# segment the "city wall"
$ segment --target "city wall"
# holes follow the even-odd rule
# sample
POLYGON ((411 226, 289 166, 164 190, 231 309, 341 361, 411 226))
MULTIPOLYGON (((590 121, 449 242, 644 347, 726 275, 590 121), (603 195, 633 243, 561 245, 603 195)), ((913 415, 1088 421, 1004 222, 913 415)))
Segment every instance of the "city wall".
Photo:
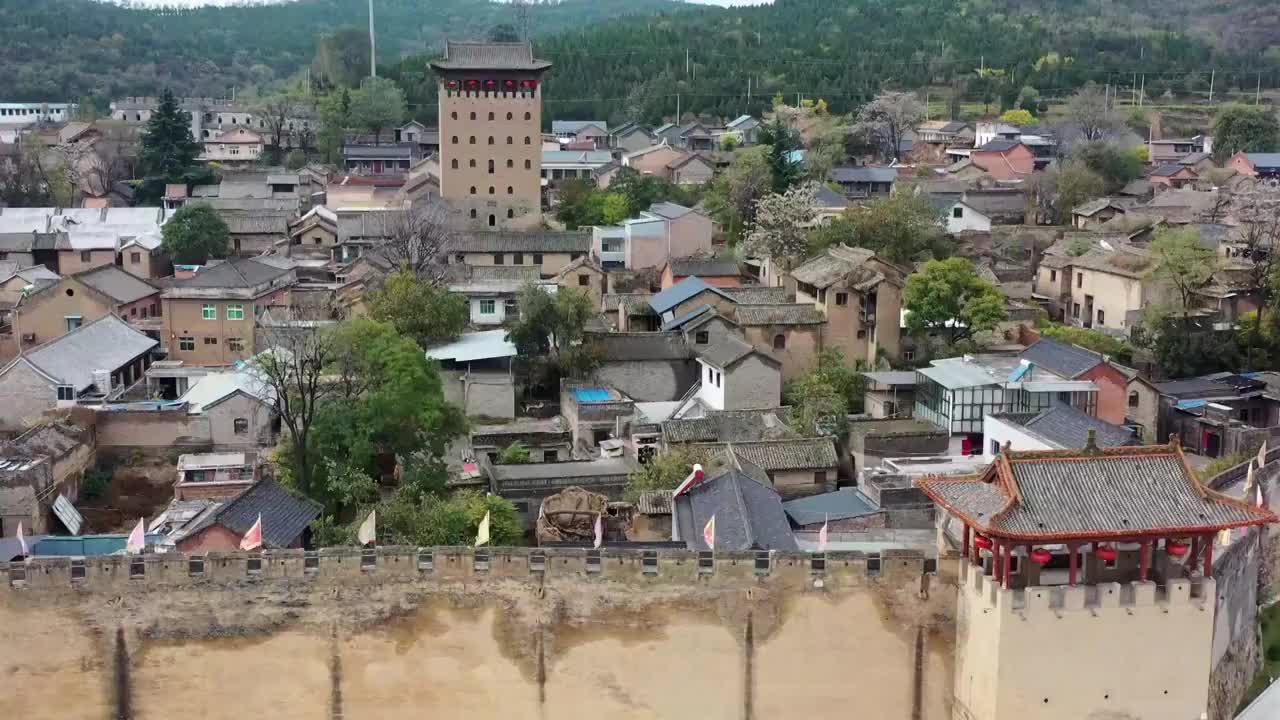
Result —
POLYGON ((703 556, 687 551, 607 551, 540 549, 384 548, 374 553, 349 549, 199 556, 165 555, 43 560, 0 567, 0 646, 8 649, 0 663, 6 705, 26 720, 82 718, 164 718, 183 708, 205 718, 502 718, 733 719, 846 716, 896 720, 948 720, 951 716, 956 589, 952 562, 944 562, 942 575, 918 553, 832 554, 816 564, 808 556, 746 553, 703 556))

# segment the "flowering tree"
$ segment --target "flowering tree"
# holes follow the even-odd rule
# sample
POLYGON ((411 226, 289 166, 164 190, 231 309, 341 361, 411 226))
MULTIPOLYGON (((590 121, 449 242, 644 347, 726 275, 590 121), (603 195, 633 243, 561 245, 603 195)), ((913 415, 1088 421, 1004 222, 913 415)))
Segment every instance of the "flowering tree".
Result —
POLYGON ((744 241, 746 251, 750 254, 766 258, 789 270, 796 261, 804 258, 808 249, 808 230, 815 220, 814 204, 817 187, 813 183, 792 188, 781 194, 766 195, 757 202, 755 219, 744 241))

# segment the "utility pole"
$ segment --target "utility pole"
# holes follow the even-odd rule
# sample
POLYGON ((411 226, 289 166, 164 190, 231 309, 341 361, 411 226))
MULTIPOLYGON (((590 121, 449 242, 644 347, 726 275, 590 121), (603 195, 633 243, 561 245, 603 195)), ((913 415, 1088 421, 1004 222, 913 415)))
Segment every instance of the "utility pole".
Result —
POLYGON ((373 0, 368 0, 369 18, 370 62, 371 60, 370 75, 371 78, 376 78, 376 45, 375 40, 374 17, 373 0))
POLYGON ((1257 84, 1255 92, 1255 106, 1260 105, 1260 95, 1261 75, 1260 71, 1257 76, 1257 84))
POLYGON ((1141 78, 1141 87, 1139 93, 1139 107, 1143 106, 1145 101, 1145 73, 1142 73, 1141 78))
POLYGON ((677 100, 677 110, 675 120, 675 124, 679 125, 680 123, 681 112, 680 95, 679 93, 676 94, 677 100))
POLYGON ((752 77, 748 75, 747 92, 747 101, 745 109, 743 114, 750 114, 750 109, 752 93, 752 77))
POLYGON ((1138 82, 1137 75, 1136 71, 1133 75, 1132 89, 1132 93, 1133 101, 1132 103, 1135 107, 1138 103, 1137 96, 1137 88, 1138 82))
POLYGON ((686 49, 686 76, 688 76, 690 72, 690 51, 688 47, 686 49))
POLYGON ((1213 102, 1214 80, 1215 82, 1216 69, 1211 69, 1211 79, 1210 83, 1208 101, 1211 105, 1213 102))

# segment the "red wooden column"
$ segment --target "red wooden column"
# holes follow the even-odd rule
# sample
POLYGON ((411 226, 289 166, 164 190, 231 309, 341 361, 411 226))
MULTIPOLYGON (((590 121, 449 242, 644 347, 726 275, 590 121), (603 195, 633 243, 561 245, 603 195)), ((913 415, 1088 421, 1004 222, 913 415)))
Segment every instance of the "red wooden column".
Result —
POLYGON ((1069 585, 1073 586, 1077 585, 1078 575, 1078 546, 1074 543, 1068 543, 1069 559, 1069 585))
POLYGON ((1145 582, 1148 580, 1151 561, 1152 541, 1148 540, 1144 540, 1141 544, 1140 551, 1140 581, 1145 582))
POLYGON ((1212 577, 1213 550, 1215 542, 1214 536, 1206 536, 1205 541, 1203 576, 1207 578, 1212 577))

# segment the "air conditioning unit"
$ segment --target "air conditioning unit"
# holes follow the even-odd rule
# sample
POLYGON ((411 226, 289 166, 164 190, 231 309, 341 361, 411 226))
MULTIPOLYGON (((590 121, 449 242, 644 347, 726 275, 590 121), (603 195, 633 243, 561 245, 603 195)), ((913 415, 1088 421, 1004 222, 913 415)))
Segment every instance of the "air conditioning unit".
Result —
POLYGON ((36 336, 33 332, 28 334, 22 334, 22 341, 25 343, 34 343, 36 339, 36 336))

